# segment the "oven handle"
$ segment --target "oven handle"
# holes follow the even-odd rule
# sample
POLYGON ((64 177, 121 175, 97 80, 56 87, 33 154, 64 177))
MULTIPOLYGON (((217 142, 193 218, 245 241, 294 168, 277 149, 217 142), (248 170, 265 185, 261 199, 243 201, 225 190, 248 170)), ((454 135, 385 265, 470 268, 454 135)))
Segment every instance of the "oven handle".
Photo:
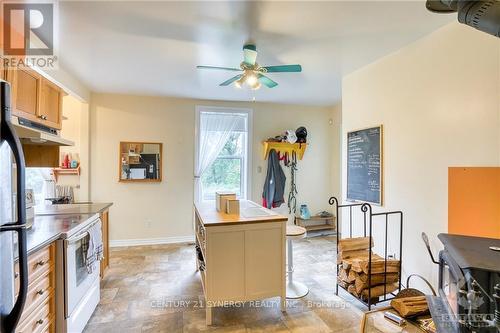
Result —
POLYGON ((95 225, 100 222, 100 218, 97 219, 87 227, 85 231, 78 235, 71 237, 67 239, 66 240, 67 243, 74 243, 84 238, 88 235, 89 235, 88 229, 89 229, 95 225))
POLYGON ((74 236, 66 240, 68 244, 74 243, 84 238, 90 234, 88 233, 90 232, 86 231, 80 234, 81 235, 74 236))

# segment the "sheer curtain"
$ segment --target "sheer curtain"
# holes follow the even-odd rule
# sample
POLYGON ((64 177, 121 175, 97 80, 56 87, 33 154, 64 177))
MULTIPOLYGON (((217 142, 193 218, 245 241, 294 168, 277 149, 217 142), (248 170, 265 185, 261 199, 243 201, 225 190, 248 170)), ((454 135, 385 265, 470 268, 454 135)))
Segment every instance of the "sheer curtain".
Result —
POLYGON ((205 112, 201 111, 199 115, 199 132, 198 153, 196 157, 195 173, 194 177, 195 183, 195 200, 200 202, 203 197, 201 182, 201 177, 206 169, 214 162, 226 143, 233 130, 241 119, 241 115, 229 113, 205 112))

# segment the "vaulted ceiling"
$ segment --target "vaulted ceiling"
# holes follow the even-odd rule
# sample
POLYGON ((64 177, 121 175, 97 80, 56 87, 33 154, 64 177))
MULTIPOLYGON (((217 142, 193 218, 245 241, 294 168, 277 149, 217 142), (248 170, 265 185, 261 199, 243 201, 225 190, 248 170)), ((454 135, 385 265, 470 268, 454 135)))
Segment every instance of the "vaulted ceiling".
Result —
POLYGON ((321 105, 329 105, 340 101, 342 76, 393 52, 456 19, 455 15, 436 15, 425 10, 425 1, 359 1, 303 2, 293 1, 253 2, 247 1, 203 2, 85 1, 60 1, 60 64, 95 92, 103 92, 183 97, 204 99, 248 101, 254 98, 259 101, 321 105), (233 86, 219 87, 220 83, 232 76, 234 72, 203 71, 196 69, 196 65, 238 66, 242 59, 242 47, 246 40, 254 40, 259 51, 257 62, 262 65, 302 64, 303 73, 273 73, 268 75, 280 84, 272 89, 263 87, 259 90, 238 89, 233 86))

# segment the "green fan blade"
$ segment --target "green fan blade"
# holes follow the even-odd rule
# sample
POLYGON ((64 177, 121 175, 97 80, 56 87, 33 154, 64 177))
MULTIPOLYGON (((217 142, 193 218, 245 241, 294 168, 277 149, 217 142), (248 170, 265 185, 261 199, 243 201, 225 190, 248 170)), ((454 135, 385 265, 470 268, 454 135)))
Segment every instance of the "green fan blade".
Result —
POLYGON ((226 86, 241 78, 244 75, 240 74, 239 74, 220 84, 220 86, 226 86))
POLYGON ((272 66, 268 66, 262 67, 262 68, 266 69, 267 72, 300 72, 303 70, 302 69, 301 65, 297 64, 293 65, 284 65, 272 66))
POLYGON ((263 84, 269 88, 272 88, 278 85, 278 83, 277 83, 268 77, 265 76, 261 74, 259 74, 258 77, 259 81, 263 84))
POLYGON ((255 65, 257 56, 257 51, 249 48, 245 48, 243 49, 244 53, 244 62, 248 65, 252 66, 255 65))
POLYGON ((237 68, 220 67, 214 66, 197 66, 198 69, 206 69, 219 70, 236 71, 242 71, 241 69, 237 68))

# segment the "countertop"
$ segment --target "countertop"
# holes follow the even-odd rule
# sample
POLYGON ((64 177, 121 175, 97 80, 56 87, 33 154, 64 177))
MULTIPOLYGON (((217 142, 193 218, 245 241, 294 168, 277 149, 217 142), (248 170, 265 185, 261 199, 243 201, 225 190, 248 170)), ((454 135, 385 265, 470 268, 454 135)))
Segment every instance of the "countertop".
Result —
POLYGON ((40 205, 35 207, 35 215, 39 216, 44 215, 57 215, 80 214, 97 214, 102 212, 109 208, 113 203, 84 203, 80 204, 76 203, 77 204, 67 204, 45 205, 40 205))
MULTIPOLYGON (((34 220, 33 227, 27 230, 27 245, 28 255, 33 252, 35 252, 39 249, 44 247, 54 241, 60 238, 64 238, 79 231, 89 220, 93 220, 99 216, 96 214, 72 214, 70 215, 36 216, 34 220)), ((15 245, 14 259, 18 257, 17 249, 17 245, 15 245)))
POLYGON ((216 211, 215 202, 200 203, 196 203, 195 206, 196 213, 204 227, 227 225, 273 222, 285 222, 289 219, 285 216, 280 215, 273 211, 263 207, 251 201, 245 200, 240 200, 240 214, 228 214, 216 211))

